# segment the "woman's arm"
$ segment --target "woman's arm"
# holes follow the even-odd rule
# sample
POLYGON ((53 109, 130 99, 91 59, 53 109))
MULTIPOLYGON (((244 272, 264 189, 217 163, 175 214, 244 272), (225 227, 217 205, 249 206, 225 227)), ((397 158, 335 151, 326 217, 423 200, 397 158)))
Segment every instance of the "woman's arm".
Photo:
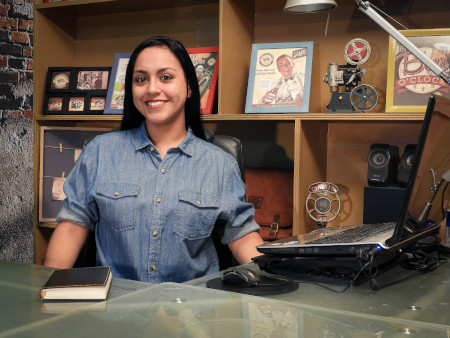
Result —
POLYGON ((251 258, 262 255, 263 254, 257 251, 256 246, 264 243, 259 233, 255 231, 247 234, 239 239, 232 242, 228 243, 230 249, 236 259, 240 264, 244 264, 252 262, 251 258))
POLYGON ((87 228, 79 225, 70 221, 65 220, 59 222, 50 239, 44 259, 44 265, 56 268, 71 268, 75 263, 79 253, 82 247, 85 242, 90 230, 87 228))

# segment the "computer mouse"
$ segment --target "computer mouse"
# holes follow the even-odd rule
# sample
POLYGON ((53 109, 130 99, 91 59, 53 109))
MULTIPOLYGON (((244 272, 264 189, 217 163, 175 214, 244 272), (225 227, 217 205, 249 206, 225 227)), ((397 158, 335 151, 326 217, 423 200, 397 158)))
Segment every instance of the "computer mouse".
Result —
POLYGON ((228 269, 223 272, 221 278, 224 284, 246 287, 257 286, 260 280, 259 276, 256 272, 249 268, 245 267, 233 267, 228 269))

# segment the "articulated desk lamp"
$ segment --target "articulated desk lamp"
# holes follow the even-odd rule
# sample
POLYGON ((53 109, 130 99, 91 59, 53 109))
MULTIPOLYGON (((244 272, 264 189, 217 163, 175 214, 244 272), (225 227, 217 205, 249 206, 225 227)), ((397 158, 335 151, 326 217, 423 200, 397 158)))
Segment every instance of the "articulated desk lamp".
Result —
MULTIPOLYGON (((433 72, 444 80, 446 84, 450 84, 450 77, 444 73, 443 69, 438 66, 434 61, 427 56, 404 36, 384 19, 371 7, 369 1, 355 0, 357 7, 374 21, 390 35, 408 50, 433 72)), ((336 1, 334 0, 287 0, 284 11, 288 13, 312 13, 331 9, 337 6, 336 1)))

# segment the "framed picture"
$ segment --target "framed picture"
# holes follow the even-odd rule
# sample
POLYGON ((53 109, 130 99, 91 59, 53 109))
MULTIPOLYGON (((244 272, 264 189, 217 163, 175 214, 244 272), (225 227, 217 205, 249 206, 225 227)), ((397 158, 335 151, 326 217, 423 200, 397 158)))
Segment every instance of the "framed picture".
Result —
POLYGON ((87 100, 86 103, 86 112, 88 113, 95 114, 99 111, 103 112, 103 111, 105 107, 106 100, 106 96, 102 95, 89 95, 87 100))
POLYGON ((71 67, 49 67, 48 70, 46 86, 46 92, 68 92, 72 91, 75 85, 75 79, 76 75, 75 72, 75 68, 71 67))
POLYGON ((110 128, 61 127, 54 127, 42 126, 40 130, 40 158, 39 219, 40 222, 54 222, 61 208, 65 197, 62 187, 64 183, 65 179, 72 169, 82 150, 85 140, 90 139, 96 136, 110 131, 110 128))
POLYGON ((131 53, 117 53, 114 57, 113 65, 107 93, 105 105, 104 114, 123 114, 123 109, 125 86, 125 76, 127 67, 131 53))
POLYGON ((81 91, 98 92, 106 95, 107 87, 108 89, 109 78, 111 71, 111 67, 100 67, 102 68, 94 67, 89 67, 85 68, 76 68, 76 86, 75 91, 81 91))
POLYGON ((85 111, 86 101, 86 95, 83 95, 76 93, 68 95, 68 103, 66 109, 66 113, 69 114, 80 114, 84 112, 85 111))
POLYGON ((67 94, 63 93, 47 93, 45 97, 44 106, 44 114, 52 114, 57 115, 64 114, 65 112, 65 108, 67 105, 67 94))
MULTIPOLYGON (((430 94, 437 92, 441 92, 444 96, 449 96, 450 86, 443 81, 440 77, 432 72, 420 61, 405 48, 390 36, 389 45, 387 82, 386 99, 386 112, 390 112, 425 113, 427 103, 430 94)), ((423 52, 433 60, 448 74, 450 70, 450 29, 429 29, 427 30, 405 30, 400 32, 405 36, 423 52)))
POLYGON ((101 100, 96 101, 97 105, 93 106, 89 100, 92 97, 102 98, 105 100, 112 68, 110 67, 77 67, 65 68, 49 67, 47 75, 46 91, 43 110, 44 115, 77 114, 103 114, 104 105, 99 104, 101 100))
POLYGON ((191 48, 187 49, 193 63, 195 69, 200 91, 201 110, 201 114, 211 114, 213 108, 217 87, 218 68, 219 54, 218 56, 219 48, 217 47, 206 47, 202 48, 191 48))
POLYGON ((308 41, 306 42, 295 42, 275 43, 253 44, 252 49, 247 94, 246 100, 245 113, 306 113, 309 109, 309 103, 313 49, 313 42, 308 41))

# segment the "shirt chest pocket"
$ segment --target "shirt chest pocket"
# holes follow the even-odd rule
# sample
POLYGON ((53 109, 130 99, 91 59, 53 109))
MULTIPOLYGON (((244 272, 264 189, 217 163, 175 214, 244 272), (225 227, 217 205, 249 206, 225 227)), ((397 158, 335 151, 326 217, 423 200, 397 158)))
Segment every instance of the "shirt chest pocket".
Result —
POLYGON ((99 208, 100 220, 105 222, 115 230, 118 231, 122 231, 134 229, 135 225, 135 213, 137 205, 137 197, 139 193, 139 186, 135 185, 118 183, 108 183, 99 185, 97 189, 97 203, 99 208))
POLYGON ((177 217, 175 221, 175 232, 182 237, 189 240, 194 240, 209 237, 212 231, 219 212, 219 201, 217 197, 205 195, 199 193, 189 192, 179 192, 178 197, 177 217))

